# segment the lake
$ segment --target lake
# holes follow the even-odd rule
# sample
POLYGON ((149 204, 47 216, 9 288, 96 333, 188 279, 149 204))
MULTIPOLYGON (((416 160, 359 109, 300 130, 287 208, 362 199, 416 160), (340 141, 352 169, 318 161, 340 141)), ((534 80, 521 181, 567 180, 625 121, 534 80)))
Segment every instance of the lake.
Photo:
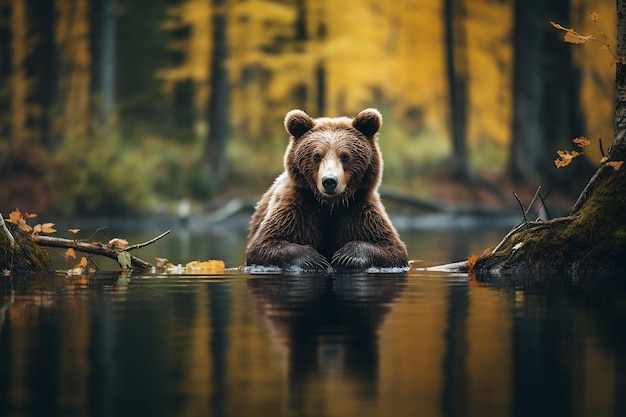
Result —
MULTIPOLYGON (((0 289, 0 416, 395 416, 626 416, 626 287, 612 280, 563 280, 548 276, 483 283, 462 274, 423 271, 420 267, 465 259, 497 243, 507 230, 497 228, 479 231, 473 228, 400 230, 416 267, 406 274, 311 275, 307 276, 248 275, 235 268, 244 263, 245 228, 220 228, 192 231, 179 228, 163 239, 134 253, 149 262, 160 256, 182 264, 192 260, 222 259, 233 269, 218 275, 136 275, 120 273, 114 263, 102 262, 104 271, 90 277, 55 275, 28 279, 2 278, 0 289)), ((148 240, 163 230, 102 231, 96 238, 101 241, 120 235, 132 244, 148 240)), ((59 254, 55 262, 64 263, 59 254)))

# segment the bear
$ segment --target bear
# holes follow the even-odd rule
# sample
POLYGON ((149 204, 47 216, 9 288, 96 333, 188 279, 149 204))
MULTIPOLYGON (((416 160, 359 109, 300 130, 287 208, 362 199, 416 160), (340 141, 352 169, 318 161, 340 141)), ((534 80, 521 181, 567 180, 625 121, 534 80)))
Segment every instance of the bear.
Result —
POLYGON ((382 115, 378 110, 370 108, 362 111, 354 118, 345 117, 331 118, 327 117, 313 118, 300 109, 291 110, 285 115, 284 126, 290 136, 284 158, 284 172, 278 176, 257 204, 251 219, 246 252, 246 264, 248 268, 254 266, 277 267, 285 271, 320 272, 364 272, 370 269, 394 269, 408 270, 408 257, 406 247, 390 220, 380 200, 378 189, 382 179, 383 161, 377 134, 382 125, 382 115))

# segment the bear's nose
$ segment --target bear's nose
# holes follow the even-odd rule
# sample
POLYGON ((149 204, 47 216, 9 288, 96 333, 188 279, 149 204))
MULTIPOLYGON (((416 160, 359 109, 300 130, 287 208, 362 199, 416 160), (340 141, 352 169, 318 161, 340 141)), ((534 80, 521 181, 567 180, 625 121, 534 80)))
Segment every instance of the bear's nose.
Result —
POLYGON ((337 186, 337 177, 333 176, 324 176, 322 180, 322 184, 326 192, 330 192, 334 191, 337 186))

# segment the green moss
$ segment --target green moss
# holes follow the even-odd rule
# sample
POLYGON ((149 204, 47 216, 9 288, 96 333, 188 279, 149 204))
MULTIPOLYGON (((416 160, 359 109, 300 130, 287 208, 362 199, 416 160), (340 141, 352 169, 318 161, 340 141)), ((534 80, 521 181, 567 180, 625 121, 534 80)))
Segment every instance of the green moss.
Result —
POLYGON ((607 171, 579 212, 574 216, 562 219, 522 231, 514 236, 495 253, 484 256, 475 265, 476 271, 489 271, 497 268, 501 273, 527 271, 571 271, 612 270, 626 268, 626 218, 623 214, 626 209, 626 191, 624 178, 621 172, 607 171))
POLYGON ((9 240, 5 233, 0 230, 0 269, 9 271, 13 274, 31 274, 52 271, 52 265, 47 252, 34 242, 30 235, 21 231, 11 223, 6 224, 15 240, 15 246, 11 248, 9 240))

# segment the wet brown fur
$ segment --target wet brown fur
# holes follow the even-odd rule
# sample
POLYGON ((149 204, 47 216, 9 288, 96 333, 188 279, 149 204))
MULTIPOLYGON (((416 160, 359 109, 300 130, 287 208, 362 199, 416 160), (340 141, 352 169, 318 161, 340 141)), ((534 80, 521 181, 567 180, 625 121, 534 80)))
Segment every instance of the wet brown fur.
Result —
POLYGON ((378 189, 382 176, 382 156, 379 149, 376 135, 382 123, 380 113, 374 109, 366 109, 353 119, 345 117, 313 119, 300 110, 293 110, 285 117, 285 126, 291 137, 284 158, 285 172, 278 177, 259 202, 252 218, 246 255, 247 265, 277 266, 283 268, 300 268, 306 271, 326 270, 331 266, 336 270, 358 271, 373 267, 408 267, 408 258, 406 248, 390 221, 378 195, 378 189), (338 188, 345 186, 345 191, 338 194, 324 193, 318 171, 322 160, 342 168, 338 176, 338 188), (330 162, 326 158, 336 158, 330 162))

